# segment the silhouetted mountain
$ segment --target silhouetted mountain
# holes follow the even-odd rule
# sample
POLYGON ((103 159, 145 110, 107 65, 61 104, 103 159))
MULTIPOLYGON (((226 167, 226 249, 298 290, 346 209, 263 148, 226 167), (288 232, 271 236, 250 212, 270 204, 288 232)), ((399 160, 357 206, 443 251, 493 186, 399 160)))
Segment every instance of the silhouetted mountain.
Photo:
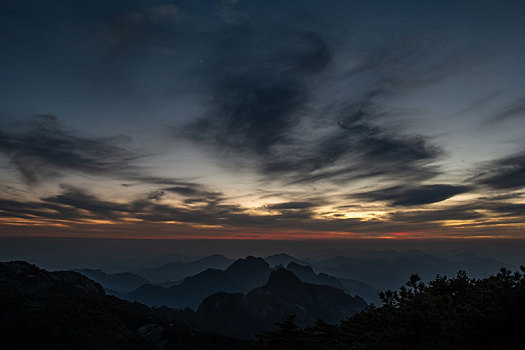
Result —
POLYGON ((353 297, 347 294, 343 290, 328 286, 304 283, 290 271, 281 268, 272 272, 267 282, 264 286, 254 289, 247 294, 221 292, 210 296, 203 301, 196 312, 202 317, 214 323, 214 328, 220 333, 248 338, 256 333, 274 328, 274 323, 284 319, 290 315, 296 315, 297 322, 302 326, 313 325, 318 318, 335 323, 350 316, 366 307, 365 301, 359 297, 353 297))
POLYGON ((265 257, 264 259, 271 267, 275 267, 279 265, 286 266, 291 262, 294 262, 298 264, 302 264, 304 265, 309 263, 302 261, 290 255, 283 253, 278 253, 280 254, 276 254, 269 256, 265 257))
POLYGON ((389 289, 396 288, 403 284, 408 275, 416 273, 425 280, 429 280, 438 275, 452 275, 459 269, 464 270, 476 277, 482 277, 496 272, 501 267, 512 267, 507 264, 495 260, 472 256, 463 256, 462 259, 454 260, 450 258, 440 257, 420 252, 404 252, 387 251, 369 253, 368 256, 356 257, 338 257, 321 261, 316 264, 316 269, 339 278, 354 279, 376 287, 380 289, 389 289))
POLYGON ((454 278, 438 277, 426 284, 421 282, 419 276, 413 274, 403 287, 394 292, 388 291, 381 294, 383 306, 368 309, 342 321, 340 325, 331 325, 320 321, 313 327, 300 329, 292 317, 281 323, 278 330, 261 334, 258 344, 258 349, 279 350, 297 349, 306 350, 330 349, 395 350, 415 349, 466 350, 482 349, 493 350, 521 350, 525 341, 525 334, 523 330, 523 320, 525 316, 525 267, 521 266, 521 271, 513 272, 504 268, 494 276, 482 279, 471 279, 461 270, 454 278))
POLYGON ((222 255, 212 255, 190 262, 183 262, 179 261, 167 263, 155 268, 146 268, 137 270, 137 273, 142 276, 153 282, 159 282, 176 281, 184 279, 186 277, 194 275, 210 268, 222 270, 226 268, 231 264, 233 260, 227 258, 222 255))
POLYGON ((307 265, 300 265, 294 262, 290 262, 287 267, 287 269, 295 274, 301 281, 315 284, 326 285, 341 289, 353 296, 360 296, 368 303, 373 303, 378 305, 379 301, 379 290, 365 283, 351 279, 339 279, 324 273, 315 274, 312 267, 307 265))
POLYGON ((305 265, 300 265, 294 262, 290 262, 286 268, 288 270, 294 273, 301 281, 309 283, 322 285, 326 285, 341 289, 346 291, 345 287, 338 279, 334 277, 324 273, 316 274, 311 266, 305 265))
POLYGON ((339 281, 345 286, 345 290, 351 295, 357 295, 361 297, 369 304, 380 305, 380 300, 379 295, 380 291, 374 287, 362 282, 353 279, 349 279, 339 278, 339 281))
POLYGON ((194 276, 188 277, 180 284, 169 288, 165 288, 157 285, 145 285, 132 292, 127 295, 128 299, 142 302, 146 304, 160 306, 162 305, 177 308, 183 308, 187 307, 196 308, 204 298, 212 294, 220 291, 229 292, 240 292, 245 293, 256 287, 263 285, 267 280, 271 270, 267 262, 262 259, 249 256, 244 259, 238 259, 225 270, 208 269, 194 276))
POLYGON ((181 326, 173 326, 164 318, 157 315, 155 311, 141 304, 128 302, 105 294, 101 285, 78 273, 70 271, 48 272, 28 263, 19 261, 15 262, 0 263, 0 344, 3 349, 163 349, 246 349, 248 344, 231 338, 187 329, 181 326))
POLYGON ((139 275, 125 272, 112 274, 107 274, 101 270, 87 269, 77 269, 76 271, 101 284, 105 289, 120 293, 124 292, 128 292, 133 290, 145 284, 150 283, 148 280, 139 275))

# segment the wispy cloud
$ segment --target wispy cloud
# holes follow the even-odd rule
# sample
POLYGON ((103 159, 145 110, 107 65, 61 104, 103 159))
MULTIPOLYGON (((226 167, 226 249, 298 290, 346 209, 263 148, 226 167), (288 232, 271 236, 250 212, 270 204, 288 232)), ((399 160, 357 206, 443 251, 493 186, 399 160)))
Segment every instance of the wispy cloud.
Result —
POLYGON ((213 59, 203 62, 211 93, 206 113, 182 127, 176 126, 176 137, 184 137, 203 145, 227 160, 224 164, 248 164, 266 179, 289 183, 308 183, 327 181, 340 183, 362 178, 398 178, 402 175, 411 181, 421 181, 438 175, 441 171, 434 163, 444 154, 443 150, 428 137, 406 131, 406 127, 396 117, 398 112, 385 104, 384 98, 435 83, 458 72, 466 66, 466 62, 449 55, 437 55, 431 40, 422 36, 396 38, 382 47, 361 47, 350 53, 332 40, 329 32, 306 30, 299 20, 290 19, 286 26, 277 21, 268 20, 263 22, 250 18, 240 24, 222 25, 202 40, 211 42, 213 59), (347 95, 342 99, 332 82, 344 79, 347 95), (352 56, 355 62, 350 66, 341 62, 343 56, 352 56), (321 103, 317 97, 322 93, 331 93, 340 97, 328 96, 321 103), (397 124, 394 128, 389 121, 395 119, 397 124))
POLYGON ((430 204, 440 202, 459 194, 464 193, 471 189, 467 186, 459 186, 440 184, 436 184, 432 185, 423 185, 418 187, 402 186, 395 186, 369 192, 355 194, 349 196, 376 201, 384 201, 388 202, 393 206, 410 206, 430 204))
POLYGON ((525 118, 525 97, 521 97, 510 104, 506 106, 494 114, 490 119, 493 122, 497 122, 504 121, 508 119, 520 117, 525 118))
POLYGON ((19 171, 25 181, 30 184, 38 183, 42 179, 59 176, 66 171, 74 171, 96 175, 111 175, 133 169, 132 162, 138 158, 137 154, 129 151, 121 145, 128 141, 123 135, 111 138, 89 138, 76 135, 68 131, 62 127, 57 117, 50 115, 41 115, 30 120, 16 123, 10 123, 4 122, 0 134, 0 150, 19 171))
POLYGON ((478 183, 486 185, 496 189, 517 189, 525 187, 525 152, 519 152, 485 164, 480 170, 478 175, 474 178, 478 183))

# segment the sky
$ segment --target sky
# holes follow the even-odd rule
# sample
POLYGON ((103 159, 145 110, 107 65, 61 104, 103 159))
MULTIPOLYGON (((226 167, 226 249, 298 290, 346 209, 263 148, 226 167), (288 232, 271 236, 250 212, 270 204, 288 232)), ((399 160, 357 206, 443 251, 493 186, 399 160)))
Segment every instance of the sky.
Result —
POLYGON ((0 236, 166 239, 336 240, 341 239, 454 239, 525 238, 525 222, 525 2, 508 0, 448 1, 370 1, 127 0, 85 0, 73 1, 1 0, 0 11, 0 236))

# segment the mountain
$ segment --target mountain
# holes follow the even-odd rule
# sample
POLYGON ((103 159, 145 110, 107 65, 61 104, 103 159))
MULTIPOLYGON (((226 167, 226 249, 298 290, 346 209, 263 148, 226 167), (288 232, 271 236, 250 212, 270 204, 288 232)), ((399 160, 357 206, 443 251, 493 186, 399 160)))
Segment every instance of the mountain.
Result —
POLYGON ((229 259, 222 255, 211 255, 194 261, 188 262, 177 261, 175 262, 166 263, 160 266, 152 268, 145 268, 137 270, 136 273, 144 277, 153 282, 159 282, 176 281, 184 279, 186 277, 194 275, 210 268, 222 270, 226 268, 231 264, 233 260, 229 259))
POLYGON ((256 287, 263 285, 267 280, 271 270, 267 262, 260 258, 250 256, 244 259, 238 259, 225 270, 208 269, 194 276, 188 277, 180 284, 167 288, 156 285, 147 284, 140 287, 127 295, 127 299, 141 302, 148 305, 159 306, 166 306, 176 308, 186 308, 184 307, 196 308, 204 298, 212 294, 220 291, 229 292, 239 292, 246 293, 256 287))
POLYGON ((291 262, 287 265, 286 269, 290 271, 296 275, 301 281, 309 283, 322 285, 326 285, 341 289, 346 291, 346 287, 336 278, 327 274, 323 273, 316 274, 311 266, 305 265, 300 265, 295 262, 291 262))
POLYGON ((438 275, 454 275, 456 271, 461 269, 471 273, 473 277, 480 277, 497 272, 500 267, 513 267, 502 262, 470 255, 462 255, 458 257, 436 256, 418 251, 405 252, 385 251, 370 253, 366 256, 354 257, 338 257, 321 261, 316 264, 316 270, 341 278, 357 280, 378 288, 382 290, 397 288, 403 284, 407 276, 416 273, 425 280, 429 280, 438 275))
POLYGON ((283 253, 278 253, 280 254, 275 254, 264 258, 267 263, 272 267, 275 267, 280 265, 285 266, 286 266, 291 262, 304 265, 309 263, 302 261, 290 255, 283 253))
POLYGON ((101 270, 89 269, 78 269, 73 271, 75 271, 82 274, 95 281, 99 283, 107 290, 111 290, 120 293, 125 292, 129 292, 145 284, 150 283, 148 280, 139 275, 125 272, 112 274, 107 274, 101 270))
POLYGON ((131 303, 105 294, 101 285, 76 272, 70 271, 49 272, 23 261, 0 262, 0 336, 2 348, 7 349, 130 349, 161 349, 248 349, 248 343, 218 335, 189 329, 185 327, 173 325, 146 306, 136 303, 131 303))
POLYGON ((288 270, 294 273, 301 281, 314 284, 326 285, 341 289, 353 296, 359 296, 364 299, 368 303, 373 303, 378 306, 380 302, 378 295, 380 291, 374 287, 362 282, 352 279, 347 279, 337 278, 324 273, 316 274, 311 266, 305 265, 300 265, 294 262, 290 262, 286 268, 288 270))
POLYGON ((346 291, 351 295, 357 295, 361 297, 369 304, 382 305, 379 296, 380 290, 370 285, 354 279, 349 279, 339 278, 339 280, 344 286, 346 291))
POLYGON ((386 302, 381 306, 367 309, 335 325, 319 322, 312 327, 300 329, 292 317, 280 323, 277 330, 261 334, 257 343, 260 350, 291 349, 311 350, 324 349, 398 350, 413 349, 426 349, 455 350, 462 349, 521 350, 525 341, 525 332, 523 332, 523 321, 525 317, 525 266, 518 271, 503 269, 496 275, 480 279, 470 278, 465 272, 461 271, 451 278, 440 276, 426 284, 416 275, 412 275, 403 287, 396 291, 383 293, 381 298, 386 302))
POLYGON ((280 268, 272 272, 266 284, 253 290, 246 294, 219 292, 208 297, 202 302, 197 311, 201 317, 215 323, 214 329, 221 333, 250 339, 256 333, 274 328, 274 323, 285 319, 291 315, 296 315, 296 321, 301 327, 313 325, 320 318, 328 322, 336 323, 364 309, 367 305, 362 298, 350 296, 340 289, 329 286, 301 282, 299 278, 290 271, 280 268))

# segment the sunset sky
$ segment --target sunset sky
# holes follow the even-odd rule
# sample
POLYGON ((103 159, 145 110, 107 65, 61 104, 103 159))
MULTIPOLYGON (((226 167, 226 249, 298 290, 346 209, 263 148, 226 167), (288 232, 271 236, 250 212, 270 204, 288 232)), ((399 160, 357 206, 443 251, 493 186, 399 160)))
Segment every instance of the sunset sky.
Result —
POLYGON ((267 238, 271 239, 346 238, 525 238, 525 2, 520 0, 434 1, 180 0, 82 0, 76 1, 2 0, 0 8, 0 235, 113 238, 267 238))

